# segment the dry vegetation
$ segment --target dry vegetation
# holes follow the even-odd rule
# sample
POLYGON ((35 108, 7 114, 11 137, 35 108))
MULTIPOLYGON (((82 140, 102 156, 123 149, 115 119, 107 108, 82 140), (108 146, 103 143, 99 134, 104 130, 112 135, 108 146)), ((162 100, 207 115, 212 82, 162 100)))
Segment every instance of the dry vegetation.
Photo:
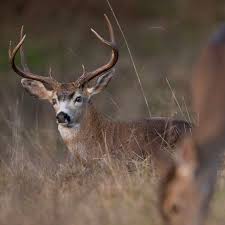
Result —
MULTIPOLYGON (((106 155, 101 159, 93 160, 89 167, 85 168, 68 155, 66 150, 62 143, 58 139, 58 135, 50 129, 33 128, 29 129, 24 129, 24 118, 21 114, 20 104, 23 105, 23 101, 19 102, 1 111, 4 121, 1 121, 4 128, 1 132, 1 145, 0 178, 0 224, 13 225, 21 224, 26 225, 56 225, 54 224, 67 225, 75 224, 84 225, 106 225, 129 225, 162 224, 157 208, 157 204, 158 178, 153 167, 148 160, 138 162, 132 161, 132 167, 128 167, 128 162, 118 161, 106 155)), ((225 220, 223 205, 225 198, 225 178, 222 170, 219 175, 220 176, 219 183, 212 206, 213 212, 209 220, 208 224, 223 225, 225 220)))
POLYGON ((84 168, 73 159, 69 158, 64 154, 61 159, 56 160, 48 151, 55 146, 45 146, 34 136, 31 137, 30 131, 23 131, 15 124, 19 121, 15 120, 12 128, 13 138, 7 140, 9 145, 0 153, 5 154, 5 158, 1 157, 0 184, 0 197, 1 201, 0 224, 85 224, 147 224, 151 223, 159 225, 159 221, 156 210, 155 180, 150 172, 150 168, 147 162, 133 162, 133 168, 138 169, 134 172, 129 172, 124 162, 113 160, 107 155, 101 159, 95 160, 88 168, 84 168))

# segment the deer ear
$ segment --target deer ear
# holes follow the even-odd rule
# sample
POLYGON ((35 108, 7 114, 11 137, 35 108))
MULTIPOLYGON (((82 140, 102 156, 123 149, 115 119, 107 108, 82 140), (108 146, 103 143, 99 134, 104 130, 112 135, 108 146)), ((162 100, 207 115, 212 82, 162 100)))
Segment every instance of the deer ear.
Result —
POLYGON ((196 145, 194 143, 193 139, 190 137, 186 137, 181 144, 178 149, 178 150, 175 161, 177 174, 179 176, 193 176, 196 169, 198 165, 197 153, 196 145))
POLYGON ((52 91, 47 90, 44 85, 40 82, 35 80, 27 79, 22 79, 21 82, 22 86, 24 87, 27 92, 33 96, 40 98, 38 99, 46 100, 50 99, 51 95, 52 95, 52 91))
POLYGON ((90 88, 87 88, 87 91, 90 97, 91 97, 96 94, 100 93, 103 89, 105 89, 113 76, 115 71, 114 69, 113 69, 109 71, 98 78, 95 86, 90 88))

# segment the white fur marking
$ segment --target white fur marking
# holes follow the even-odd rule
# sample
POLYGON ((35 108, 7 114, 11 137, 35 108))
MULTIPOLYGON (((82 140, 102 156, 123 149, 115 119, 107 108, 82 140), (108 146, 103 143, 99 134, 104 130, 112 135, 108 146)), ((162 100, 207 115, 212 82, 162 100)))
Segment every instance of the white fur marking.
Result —
POLYGON ((71 153, 76 155, 77 153, 82 159, 86 160, 87 158, 87 153, 83 144, 79 142, 77 142, 76 138, 80 130, 80 126, 81 125, 77 124, 70 128, 63 126, 59 124, 58 127, 59 133, 60 131, 61 136, 65 143, 66 143, 67 147, 71 153))

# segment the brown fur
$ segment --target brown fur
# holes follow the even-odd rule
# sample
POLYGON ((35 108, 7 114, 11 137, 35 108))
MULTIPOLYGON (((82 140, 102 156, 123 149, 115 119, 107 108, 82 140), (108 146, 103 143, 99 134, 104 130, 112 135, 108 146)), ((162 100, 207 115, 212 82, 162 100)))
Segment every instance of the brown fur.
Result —
POLYGON ((64 139, 66 144, 70 146, 72 145, 76 146, 77 143, 82 144, 86 152, 87 159, 101 158, 107 151, 112 155, 120 158, 122 157, 126 157, 126 159, 143 159, 154 151, 162 151, 166 147, 174 147, 179 138, 187 132, 189 132, 191 127, 189 123, 181 120, 176 120, 169 118, 158 118, 144 119, 137 121, 126 122, 114 121, 107 119, 103 115, 96 111, 95 107, 90 103, 87 107, 84 113, 85 113, 80 124, 80 130, 74 138, 69 140, 64 139))
POLYGON ((195 110, 199 115, 199 125, 193 129, 193 136, 185 138, 178 147, 178 153, 176 159, 171 166, 161 185, 160 200, 160 204, 161 212, 167 224, 176 225, 202 225, 207 214, 209 204, 214 188, 219 164, 218 163, 219 158, 224 151, 225 147, 225 83, 225 26, 213 37, 209 44, 204 50, 196 66, 192 84, 193 102, 193 106, 195 110))

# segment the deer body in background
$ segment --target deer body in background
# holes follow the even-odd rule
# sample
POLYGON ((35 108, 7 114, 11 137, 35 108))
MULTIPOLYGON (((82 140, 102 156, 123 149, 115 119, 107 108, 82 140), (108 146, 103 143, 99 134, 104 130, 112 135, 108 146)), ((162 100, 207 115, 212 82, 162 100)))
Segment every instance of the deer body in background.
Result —
POLYGON ((108 119, 95 109, 91 101, 92 96, 101 92, 108 84, 114 73, 113 68, 117 61, 119 55, 114 36, 114 32, 111 24, 107 16, 105 15, 111 39, 110 41, 105 40, 96 32, 92 28, 92 32, 97 36, 100 41, 112 50, 112 54, 109 62, 97 69, 91 72, 86 72, 83 66, 83 74, 75 82, 67 83, 61 83, 48 76, 48 77, 36 75, 29 71, 24 59, 24 55, 22 46, 25 39, 22 30, 20 41, 13 51, 10 45, 9 54, 10 62, 13 69, 17 74, 23 77, 21 82, 23 87, 32 95, 50 102, 54 107, 56 114, 56 118, 58 125, 58 129, 65 143, 70 151, 77 156, 80 160, 85 161, 95 158, 99 158, 108 151, 111 155, 123 155, 131 157, 145 158, 152 151, 159 151, 165 147, 173 147, 179 138, 191 128, 190 124, 185 121, 168 118, 153 118, 127 122, 113 121, 108 119), (15 64, 15 58, 16 54, 20 49, 22 69, 15 64), (88 87, 89 82, 97 77, 96 85, 92 87, 88 87))
POLYGON ((225 148, 225 25, 215 35, 204 50, 195 69, 192 83, 193 105, 194 110, 199 114, 199 125, 192 130, 194 136, 185 138, 178 146, 177 156, 163 180, 161 188, 160 202, 162 214, 167 224, 174 225, 203 225, 207 214, 210 200, 215 186, 217 175, 217 171, 221 162, 225 148))

